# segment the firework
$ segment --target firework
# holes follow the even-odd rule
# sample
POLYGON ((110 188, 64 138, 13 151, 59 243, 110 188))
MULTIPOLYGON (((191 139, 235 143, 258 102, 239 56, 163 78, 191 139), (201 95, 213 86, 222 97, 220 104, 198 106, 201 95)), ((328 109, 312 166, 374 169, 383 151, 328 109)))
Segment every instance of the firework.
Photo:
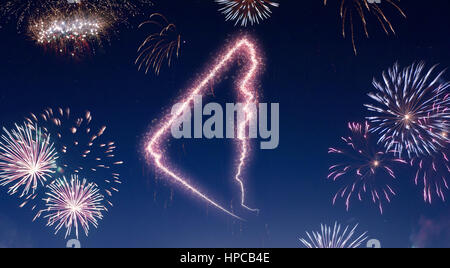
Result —
MULTIPOLYGON (((367 0, 341 0, 340 9, 340 14, 342 22, 342 32, 344 39, 347 35, 347 25, 349 25, 353 48, 356 56, 357 52, 355 37, 355 25, 354 18, 355 16, 360 18, 366 37, 369 38, 368 23, 368 16, 371 15, 376 18, 386 34, 388 35, 391 33, 395 34, 394 28, 389 18, 385 14, 385 13, 381 7, 381 3, 376 3, 373 1, 371 2, 367 0)), ((406 19, 406 15, 397 3, 397 0, 386 0, 386 2, 393 7, 406 19)), ((328 0, 324 0, 324 4, 327 5, 328 0)))
POLYGON ((444 71, 435 76, 433 75, 436 65, 424 73, 425 65, 421 63, 407 67, 401 71, 398 64, 382 74, 384 83, 379 83, 375 78, 373 84, 377 92, 368 94, 377 104, 366 104, 367 109, 377 114, 368 118, 374 126, 372 131, 380 135, 379 142, 383 144, 388 152, 392 150, 401 157, 406 152, 409 158, 416 156, 429 155, 439 151, 448 142, 448 138, 440 133, 446 133, 449 128, 448 120, 450 116, 449 110, 438 107, 448 107, 450 99, 445 97, 450 84, 446 82, 441 82, 444 71))
POLYGON ((75 56, 81 56, 92 53, 97 46, 101 46, 106 41, 110 41, 111 35, 117 31, 119 25, 129 25, 129 19, 141 14, 141 10, 153 4, 148 0, 137 0, 132 2, 124 0, 9 0, 4 4, 0 6, 0 13, 9 20, 17 19, 17 25, 19 32, 26 28, 30 37, 40 45, 44 46, 46 49, 50 48, 60 54, 75 56))
POLYGON ((17 20, 17 27, 19 31, 28 20, 33 18, 42 16, 48 13, 49 11, 61 8, 63 8, 68 4, 67 0, 6 0, 0 7, 0 13, 3 19, 8 21, 17 20))
POLYGON ((3 127, 4 133, 1 137, 0 144, 0 185, 4 186, 11 185, 8 192, 12 195, 18 192, 23 187, 21 197, 26 196, 27 199, 32 199, 37 188, 44 185, 47 181, 56 172, 56 166, 57 154, 53 144, 50 141, 50 137, 44 135, 40 129, 36 127, 20 126, 16 125, 16 129, 9 131, 3 127))
MULTIPOLYGON (((449 190, 449 185, 447 179, 450 172, 449 150, 448 149, 449 144, 447 141, 442 148, 437 152, 427 155, 413 158, 410 162, 411 166, 418 169, 417 170, 414 180, 415 185, 423 185, 423 197, 425 202, 432 203, 435 195, 443 201, 445 202, 446 200, 445 192, 449 190)), ((430 114, 443 112, 443 110, 447 110, 449 107, 436 107, 436 111, 430 114)), ((444 132, 438 133, 444 140, 447 139, 448 131, 444 132)), ((426 125, 433 122, 431 118, 429 118, 424 121, 425 126, 426 125)), ((448 98, 447 94, 444 98, 448 98)))
POLYGON ((87 237, 90 225, 97 228, 99 220, 103 219, 103 212, 107 210, 102 204, 104 200, 96 184, 90 183, 85 179, 83 181, 79 180, 77 175, 72 175, 69 183, 64 177, 55 181, 48 186, 49 190, 47 197, 44 201, 46 202, 46 209, 40 212, 45 214, 44 218, 48 219, 47 226, 55 226, 55 235, 63 228, 67 228, 65 237, 71 234, 74 227, 77 240, 79 235, 78 229, 80 224, 87 237))
POLYGON ((104 36, 109 26, 108 22, 104 20, 104 18, 93 15, 88 15, 81 12, 77 12, 70 15, 64 13, 56 12, 44 17, 40 17, 37 21, 30 22, 29 31, 30 37, 38 43, 46 48, 52 49, 60 54, 75 56, 77 56, 92 52, 95 46, 100 45, 102 36, 104 36))
POLYGON ((151 0, 136 0, 132 1, 126 0, 79 0, 79 6, 82 6, 86 9, 92 10, 93 12, 101 14, 111 17, 115 22, 128 24, 128 19, 131 17, 135 17, 143 14, 142 10, 154 5, 151 0))
POLYGON ((450 168, 449 153, 447 148, 439 152, 429 156, 417 157, 411 160, 411 166, 417 168, 416 174, 414 178, 415 185, 423 185, 423 197, 425 202, 431 204, 433 200, 433 196, 436 195, 440 199, 445 202, 446 198, 445 191, 448 191, 449 189, 448 177, 450 172, 450 168))
POLYGON ((230 20, 235 21, 235 25, 247 26, 250 22, 251 25, 258 24, 262 21, 269 18, 272 13, 270 7, 279 7, 279 3, 269 0, 214 0, 219 4, 223 6, 218 10, 226 16, 226 20, 229 21, 230 20))
POLYGON ((355 239, 355 235, 358 224, 350 230, 350 226, 343 228, 335 222, 334 228, 329 226, 321 224, 321 232, 311 232, 311 234, 307 232, 306 233, 308 237, 306 240, 305 238, 299 239, 306 248, 356 248, 360 247, 362 243, 368 239, 367 232, 363 233, 355 239))
POLYGON ((241 206, 251 211, 259 211, 251 208, 246 205, 245 190, 242 174, 248 159, 250 147, 249 139, 245 137, 246 128, 251 120, 257 116, 250 107, 257 102, 258 97, 255 88, 254 82, 261 64, 255 44, 246 38, 242 38, 232 45, 230 49, 226 51, 224 55, 219 56, 216 64, 206 73, 202 77, 188 92, 183 98, 179 109, 173 113, 165 117, 155 132, 150 133, 146 148, 146 151, 151 162, 159 171, 181 185, 187 190, 213 206, 229 215, 239 219, 239 217, 214 201, 195 187, 184 177, 178 174, 170 167, 170 163, 165 159, 163 145, 166 137, 170 131, 172 125, 192 104, 195 97, 202 94, 207 90, 207 86, 220 76, 229 65, 240 55, 246 56, 248 66, 245 70, 242 80, 238 82, 239 88, 237 89, 240 97, 245 101, 244 110, 247 117, 238 124, 238 139, 239 163, 235 174, 234 179, 239 185, 241 193, 241 206))
POLYGON ((57 171, 60 175, 69 174, 73 174, 88 178, 94 181, 104 193, 107 203, 112 206, 110 199, 114 193, 118 191, 121 181, 119 170, 123 162, 117 158, 115 152, 117 148, 115 143, 107 138, 106 131, 106 126, 99 126, 92 123, 93 118, 91 112, 86 112, 81 116, 72 115, 71 110, 59 108, 55 110, 49 108, 39 115, 31 114, 26 120, 30 126, 37 124, 52 136, 56 149, 60 156, 57 162, 57 171))
POLYGON ((17 20, 17 26, 19 30, 24 26, 28 26, 28 21, 36 21, 48 16, 54 12, 69 14, 74 11, 82 11, 91 15, 96 15, 97 17, 101 17, 115 24, 120 23, 128 24, 128 18, 140 15, 142 9, 152 5, 151 0, 138 0, 134 1, 118 0, 5 0, 7 1, 0 6, 0 14, 8 21, 13 20, 17 20))
POLYGON ((155 25, 159 28, 156 32, 148 36, 138 49, 138 56, 135 62, 140 70, 145 66, 145 74, 152 68, 157 76, 158 75, 165 60, 170 68, 173 56, 179 57, 182 42, 181 40, 181 36, 178 32, 175 24, 171 23, 162 15, 158 13, 150 15, 150 20, 144 22, 138 27, 142 27, 149 24, 155 25))
POLYGON ((390 202, 392 198, 396 193, 390 184, 394 181, 396 177, 393 168, 394 164, 407 164, 404 160, 397 158, 392 154, 386 153, 377 147, 376 143, 372 143, 369 132, 369 126, 367 122, 365 124, 353 123, 348 124, 351 134, 349 137, 341 137, 346 146, 342 149, 338 148, 330 148, 329 153, 340 155, 343 159, 341 163, 331 166, 328 178, 334 181, 341 181, 345 182, 345 186, 340 189, 335 195, 333 199, 333 204, 335 204, 338 198, 344 198, 347 210, 349 210, 350 203, 353 197, 362 202, 364 195, 369 195, 373 203, 377 204, 382 214, 383 212, 383 203, 390 202))

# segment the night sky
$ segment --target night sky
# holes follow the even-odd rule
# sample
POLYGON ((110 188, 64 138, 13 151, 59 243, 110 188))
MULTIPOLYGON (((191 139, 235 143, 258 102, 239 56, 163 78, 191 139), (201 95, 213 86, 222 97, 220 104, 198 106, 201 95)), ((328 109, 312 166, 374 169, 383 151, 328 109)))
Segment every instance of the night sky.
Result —
MULTIPOLYGON (((218 5, 211 0, 160 0, 145 13, 160 12, 176 24, 184 41, 180 57, 171 68, 164 67, 159 76, 138 71, 134 63, 138 46, 149 32, 135 26, 146 17, 130 19, 132 27, 122 27, 93 55, 80 60, 72 60, 47 52, 23 34, 18 34, 14 25, 4 25, 0 32, 0 125, 10 128, 31 112, 38 113, 48 107, 70 107, 76 111, 91 110, 95 121, 108 126, 107 133, 118 145, 117 153, 125 162, 121 170, 123 182, 119 193, 113 196, 114 207, 107 213, 97 229, 91 229, 88 237, 80 235, 82 247, 301 247, 299 240, 308 231, 320 230, 320 223, 352 225, 359 223, 358 232, 368 231, 369 237, 380 240, 383 247, 450 247, 450 209, 447 203, 436 200, 433 205, 424 204, 420 189, 413 184, 414 171, 407 167, 398 170, 395 186, 398 194, 382 215, 370 201, 353 202, 348 213, 342 200, 333 207, 331 198, 342 185, 326 179, 332 159, 327 153, 329 147, 339 145, 341 136, 348 135, 347 122, 363 122, 368 113, 362 105, 370 101, 367 93, 373 90, 371 81, 398 61, 402 67, 423 60, 430 66, 439 63, 442 70, 450 65, 449 2, 444 0, 422 1, 400 1, 409 18, 403 19, 392 7, 386 6, 385 10, 396 29, 397 36, 386 36, 372 16, 369 22, 370 39, 365 39, 359 23, 355 31, 359 55, 354 56, 350 39, 343 40, 337 2, 331 1, 326 8, 321 0, 281 1, 279 8, 274 8, 272 17, 258 25, 245 28, 236 27, 217 11, 218 5), (238 208, 239 190, 232 180, 235 163, 232 142, 225 140, 191 140, 171 141, 167 152, 182 172, 194 180, 202 189, 228 208, 233 204, 236 212, 248 221, 240 222, 215 209, 155 172, 143 156, 143 145, 154 120, 164 115, 180 94, 192 84, 229 41, 244 33, 257 40, 264 57, 264 70, 258 83, 263 103, 280 103, 280 145, 277 149, 264 151, 254 147, 249 167, 245 174, 249 204, 262 210, 258 216, 238 208)), ((0 190, 0 247, 65 247, 64 231, 57 234, 40 219, 33 223, 34 211, 17 208, 21 201, 15 196, 8 196, 6 186, 0 190)), ((215 87, 215 97, 205 97, 205 101, 224 103, 234 101, 233 82, 240 68, 232 68, 215 87)))

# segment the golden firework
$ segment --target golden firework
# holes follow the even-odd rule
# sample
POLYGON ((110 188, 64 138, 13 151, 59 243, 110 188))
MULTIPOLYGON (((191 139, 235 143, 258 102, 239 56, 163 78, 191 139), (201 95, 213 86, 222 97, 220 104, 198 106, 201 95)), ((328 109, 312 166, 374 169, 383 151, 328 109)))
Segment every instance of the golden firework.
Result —
MULTIPOLYGON (((389 35, 390 33, 395 34, 395 31, 393 25, 381 7, 381 3, 375 3, 374 0, 372 4, 369 0, 341 0, 340 9, 340 16, 342 20, 342 34, 345 39, 347 31, 347 24, 349 24, 353 48, 355 55, 357 55, 357 51, 355 37, 355 26, 354 17, 357 16, 361 19, 361 21, 366 37, 369 38, 368 23, 368 16, 371 15, 376 18, 386 34, 389 35)), ((402 9, 396 2, 400 0, 385 0, 385 2, 391 5, 395 9, 406 19, 406 14, 402 9)), ((328 0, 324 0, 324 4, 327 5, 328 0)))
POLYGON ((139 27, 142 27, 149 24, 157 26, 158 29, 147 37, 138 49, 138 56, 135 62, 138 66, 139 71, 145 67, 145 74, 151 69, 153 69, 156 75, 159 75, 161 68, 166 60, 168 65, 170 68, 174 56, 179 57, 182 41, 181 36, 179 33, 175 24, 169 22, 161 13, 155 13, 150 16, 150 19, 142 23, 139 27))
POLYGON ((111 26, 107 18, 103 17, 99 14, 86 12, 80 9, 72 10, 56 10, 44 16, 30 20, 28 28, 28 35, 38 44, 46 49, 50 49, 59 54, 65 55, 69 55, 73 57, 78 57, 93 51, 96 46, 101 44, 101 40, 103 37, 107 38, 107 32, 111 26))

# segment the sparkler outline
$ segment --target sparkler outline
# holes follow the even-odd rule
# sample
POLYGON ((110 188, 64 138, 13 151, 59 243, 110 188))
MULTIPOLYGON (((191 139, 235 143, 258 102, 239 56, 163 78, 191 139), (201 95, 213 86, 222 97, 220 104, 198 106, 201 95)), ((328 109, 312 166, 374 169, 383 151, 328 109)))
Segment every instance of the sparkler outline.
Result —
POLYGON ((254 84, 261 62, 255 43, 244 37, 238 39, 225 54, 221 55, 213 68, 206 72, 204 78, 193 86, 188 92, 181 102, 179 108, 173 113, 165 118, 161 124, 158 130, 151 135, 147 142, 146 149, 147 155, 152 158, 153 164, 163 173, 177 182, 208 203, 236 219, 243 220, 243 219, 214 201, 209 197, 193 186, 184 178, 180 175, 178 175, 164 163, 161 147, 161 141, 164 136, 170 129, 175 120, 183 115, 184 111, 189 108, 195 97, 207 89, 207 85, 216 79, 238 54, 242 50, 250 63, 249 67, 245 74, 238 84, 237 90, 240 96, 245 98, 245 103, 243 109, 246 119, 239 122, 237 132, 239 142, 240 153, 239 162, 234 179, 239 184, 241 192, 241 206, 250 211, 259 213, 259 210, 251 208, 246 205, 245 186, 242 178, 242 174, 249 154, 250 146, 249 142, 245 135, 247 127, 256 114, 251 108, 257 101, 258 97, 254 89, 254 84))

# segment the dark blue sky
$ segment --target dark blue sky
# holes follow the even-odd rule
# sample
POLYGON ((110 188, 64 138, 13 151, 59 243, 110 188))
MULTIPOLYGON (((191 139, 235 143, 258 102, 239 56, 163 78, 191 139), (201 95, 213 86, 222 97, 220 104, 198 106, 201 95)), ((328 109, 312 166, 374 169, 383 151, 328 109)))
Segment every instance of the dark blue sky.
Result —
MULTIPOLYGON (((341 135, 347 135, 347 121, 362 121, 367 114, 362 104, 367 102, 373 76, 380 77, 381 72, 397 61, 404 66, 423 59, 430 64, 440 63, 443 68, 450 66, 448 2, 443 0, 400 2, 409 17, 405 21, 389 6, 386 11, 396 28, 397 37, 386 37, 373 19, 369 20, 370 40, 363 39, 359 26, 357 36, 359 55, 354 57, 350 41, 341 38, 337 4, 324 7, 321 0, 282 1, 280 8, 275 8, 272 18, 259 25, 243 29, 225 21, 213 0, 163 0, 147 13, 160 12, 176 23, 185 41, 180 58, 171 69, 164 68, 160 76, 138 72, 134 62, 137 47, 146 33, 136 29, 123 29, 93 57, 75 62, 62 59, 45 52, 26 37, 6 27, 0 31, 0 124, 7 127, 19 121, 30 112, 38 112, 47 107, 71 107, 92 112, 95 119, 108 125, 108 134, 118 143, 120 156, 125 160, 121 192, 114 197, 115 207, 107 214, 97 230, 91 230, 89 237, 80 239, 84 247, 299 247, 299 238, 307 231, 319 229, 321 223, 360 224, 360 231, 368 231, 370 237, 379 239, 384 247, 412 247, 411 237, 419 231, 429 247, 449 246, 449 206, 437 201, 432 207, 423 203, 420 190, 412 184, 413 172, 407 168, 399 171, 398 195, 381 217, 376 207, 368 202, 354 204, 348 213, 342 202, 333 207, 330 200, 340 186, 326 180, 330 159, 327 148, 339 144, 341 135), (159 118, 179 94, 191 84, 224 44, 241 32, 248 33, 259 42, 265 58, 265 69, 260 82, 264 102, 280 103, 280 147, 272 151, 254 150, 250 168, 247 173, 250 204, 261 209, 261 214, 257 216, 242 212, 248 221, 244 223, 235 221, 162 178, 155 180, 155 174, 145 161, 141 152, 143 139, 153 120, 159 118), (434 235, 420 228, 431 224, 442 227, 434 235)), ((221 140, 172 142, 169 152, 181 170, 198 180, 200 185, 225 205, 238 198, 238 190, 231 180, 233 164, 231 143, 221 140), (183 142, 186 150, 181 152, 183 142)), ((44 226, 44 221, 32 222, 33 213, 17 207, 20 201, 7 195, 4 187, 0 193, 0 246, 62 247, 66 244, 63 234, 53 235, 53 230, 44 226)), ((212 101, 223 103, 232 100, 232 79, 238 70, 232 69, 223 82, 215 88, 217 95, 212 101)))

